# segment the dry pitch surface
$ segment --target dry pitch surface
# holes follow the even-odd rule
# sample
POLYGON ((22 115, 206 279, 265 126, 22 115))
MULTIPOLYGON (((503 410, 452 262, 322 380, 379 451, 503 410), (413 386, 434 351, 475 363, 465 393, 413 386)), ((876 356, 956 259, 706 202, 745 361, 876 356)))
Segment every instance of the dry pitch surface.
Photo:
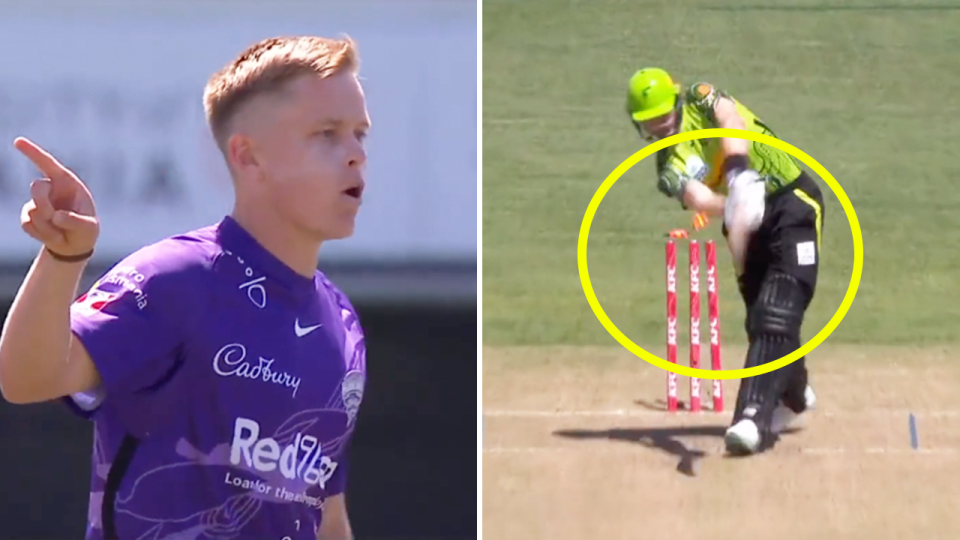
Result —
MULTIPOLYGON (((784 436, 772 451, 748 458, 724 458, 721 438, 730 413, 670 414, 662 411, 666 374, 619 348, 484 348, 483 537, 497 540, 668 539, 871 539, 959 539, 960 535, 960 366, 955 349, 823 347, 810 358, 811 381, 818 395, 818 410, 807 418, 804 430, 784 436), (912 412, 918 421, 919 449, 912 449, 908 417, 912 412)), ((742 365, 742 350, 724 348, 726 368, 742 365)), ((738 381, 726 381, 727 412, 733 407, 738 381)), ((689 379, 680 377, 682 399, 689 395, 689 379)), ((705 384, 704 405, 710 405, 705 384)))

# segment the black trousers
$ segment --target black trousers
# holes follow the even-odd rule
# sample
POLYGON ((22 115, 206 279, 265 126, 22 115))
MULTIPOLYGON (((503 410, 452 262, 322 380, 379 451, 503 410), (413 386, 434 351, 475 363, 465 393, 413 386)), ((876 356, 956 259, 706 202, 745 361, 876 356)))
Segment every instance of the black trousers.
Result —
MULTIPOLYGON (((823 197, 819 185, 804 171, 795 182, 768 196, 763 221, 749 241, 742 275, 738 277, 739 290, 748 312, 756 301, 766 279, 773 273, 781 273, 794 277, 800 284, 805 293, 804 312, 812 299, 816 289, 819 268, 824 210, 823 197)), ((804 393, 807 383, 807 371, 804 357, 782 368, 787 379, 784 394, 781 399, 797 413, 804 409, 804 393)))

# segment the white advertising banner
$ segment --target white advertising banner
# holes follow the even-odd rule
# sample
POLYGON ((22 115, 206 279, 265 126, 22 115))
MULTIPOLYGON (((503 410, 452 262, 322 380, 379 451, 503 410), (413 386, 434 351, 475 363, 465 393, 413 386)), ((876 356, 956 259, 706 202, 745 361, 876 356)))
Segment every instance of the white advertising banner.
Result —
POLYGON ((202 90, 209 76, 250 44, 265 37, 286 34, 350 35, 359 42, 364 83, 374 126, 369 138, 367 188, 354 238, 324 246, 323 259, 350 262, 475 261, 477 245, 477 125, 476 4, 469 2, 350 2, 337 4, 290 2, 26 2, 0 16, 0 122, 0 263, 27 261, 37 252, 36 243, 19 230, 19 210, 28 197, 28 183, 37 176, 32 164, 11 147, 13 138, 22 135, 32 138, 77 171, 93 191, 102 219, 101 260, 114 260, 151 241, 217 221, 230 210, 233 195, 222 159, 212 144, 203 115, 202 90))

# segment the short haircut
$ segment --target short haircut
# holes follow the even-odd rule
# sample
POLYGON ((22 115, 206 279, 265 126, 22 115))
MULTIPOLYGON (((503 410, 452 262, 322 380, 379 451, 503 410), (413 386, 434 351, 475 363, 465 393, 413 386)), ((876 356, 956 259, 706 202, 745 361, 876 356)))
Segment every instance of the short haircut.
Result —
POLYGON ((235 59, 213 75, 207 83, 203 98, 206 120, 219 147, 224 148, 231 121, 242 106, 256 96, 280 90, 289 82, 303 75, 311 74, 324 78, 346 71, 357 73, 359 69, 359 57, 355 42, 349 37, 335 39, 313 36, 270 37, 250 46, 235 59))

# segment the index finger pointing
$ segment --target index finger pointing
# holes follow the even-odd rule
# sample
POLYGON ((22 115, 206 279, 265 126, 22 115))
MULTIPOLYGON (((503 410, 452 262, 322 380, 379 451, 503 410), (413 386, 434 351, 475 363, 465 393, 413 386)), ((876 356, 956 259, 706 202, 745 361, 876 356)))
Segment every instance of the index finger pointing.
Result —
POLYGON ((54 181, 70 178, 75 178, 74 173, 65 167, 54 157, 38 145, 25 137, 17 137, 14 142, 15 148, 32 161, 43 174, 54 181))

